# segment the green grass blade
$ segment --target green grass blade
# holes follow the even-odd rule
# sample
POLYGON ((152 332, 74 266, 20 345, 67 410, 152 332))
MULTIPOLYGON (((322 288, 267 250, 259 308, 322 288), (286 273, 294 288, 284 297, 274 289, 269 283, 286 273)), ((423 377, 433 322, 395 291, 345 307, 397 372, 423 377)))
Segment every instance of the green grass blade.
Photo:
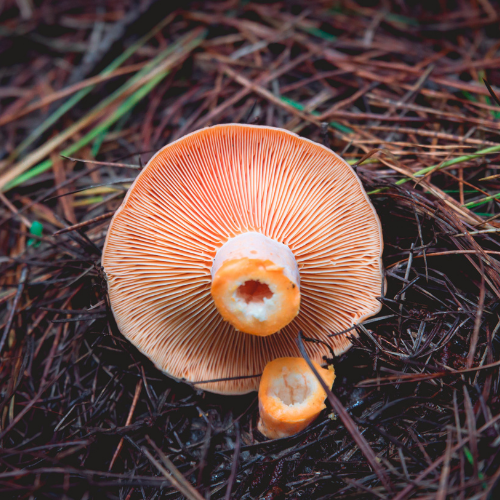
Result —
MULTIPOLYGON (((461 163, 490 154, 500 152, 500 145, 494 146, 480 150, 468 155, 464 155, 444 162, 443 163, 427 167, 418 171, 414 175, 415 177, 424 175, 434 170, 439 170, 443 168, 461 163)), ((474 208, 482 205, 500 197, 500 193, 486 197, 480 200, 467 203, 463 205, 466 208, 474 208)), ((366 194, 371 195, 378 194, 385 191, 388 188, 380 188, 369 192, 366 194)), ((399 180, 394 184, 398 185, 402 185, 411 180, 410 178, 404 178, 399 180)))
MULTIPOLYGON (((63 150, 60 154, 65 156, 69 156, 88 144, 97 137, 105 132, 126 113, 133 109, 138 102, 148 95, 151 90, 166 76, 170 73, 172 68, 168 67, 154 76, 149 80, 129 97, 106 119, 95 127, 79 140, 75 143, 63 150)), ((10 189, 48 170, 52 165, 52 160, 48 159, 22 174, 17 177, 5 186, 5 190, 10 189)), ((175 61, 178 62, 200 44, 206 36, 206 31, 204 31, 195 38, 185 43, 178 42, 175 47, 170 47, 170 52, 176 51, 175 57, 175 61), (181 52, 176 50, 182 48, 181 52)), ((187 38, 183 36, 183 41, 187 38)))
MULTIPOLYGON (((86 115, 77 122, 33 152, 0 177, 0 192, 13 186, 16 179, 21 176, 26 180, 24 173, 39 162, 76 133, 96 121, 106 113, 108 106, 129 93, 131 93, 162 71, 162 66, 175 64, 184 57, 204 39, 206 32, 200 29, 195 29, 182 37, 176 42, 165 49, 140 70, 137 74, 130 78, 127 82, 96 106, 86 115), (167 60, 167 56, 172 56, 171 60, 167 60)), ((47 161, 42 164, 48 165, 47 161)), ((41 167, 40 163, 36 168, 41 167)), ((30 172, 35 172, 33 168, 30 172)))
MULTIPOLYGON (((7 160, 10 164, 48 129, 53 125, 79 102, 94 89, 96 85, 92 85, 79 91, 57 109, 41 124, 33 130, 29 136, 16 147, 7 160)), ((128 48, 102 71, 98 74, 106 75, 118 68, 142 46, 173 19, 173 15, 164 19, 152 30, 138 40, 128 48)))
POLYGON ((495 199, 496 199, 500 198, 500 193, 498 193, 484 198, 480 200, 476 201, 469 202, 463 205, 465 207, 470 209, 471 208, 475 208, 479 206, 481 206, 495 199))
MULTIPOLYGON (((493 153, 500 152, 500 145, 494 146, 480 150, 468 155, 464 155, 444 162, 443 163, 427 167, 418 171, 414 175, 415 177, 424 175, 434 170, 439 170, 443 168, 461 163, 493 153)), ((404 178, 397 181, 395 185, 401 185, 412 179, 408 178, 404 178)))

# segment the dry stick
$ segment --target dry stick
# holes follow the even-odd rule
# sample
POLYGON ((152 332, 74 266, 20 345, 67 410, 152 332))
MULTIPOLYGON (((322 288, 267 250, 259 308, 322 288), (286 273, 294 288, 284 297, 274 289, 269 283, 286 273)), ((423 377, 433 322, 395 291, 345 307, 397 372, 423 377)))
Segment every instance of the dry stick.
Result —
POLYGON ((42 467, 38 469, 27 469, 29 468, 11 470, 3 472, 0 472, 0 479, 3 479, 13 477, 18 478, 32 475, 59 474, 73 474, 79 476, 83 475, 87 477, 93 478, 101 476, 126 480, 144 480, 143 486, 151 486, 162 487, 166 486, 166 481, 164 478, 160 478, 149 476, 130 476, 129 474, 111 473, 99 470, 82 469, 66 465, 63 467, 42 467))
POLYGON ((31 223, 25 216, 21 214, 13 204, 8 200, 4 194, 0 192, 0 199, 9 209, 9 210, 21 220, 27 228, 31 228, 31 223))
MULTIPOLYGON (((253 91, 274 104, 288 111, 288 112, 316 125, 321 126, 321 122, 318 118, 302 112, 277 97, 271 92, 256 83, 251 81, 225 64, 221 64, 226 74, 236 80, 237 82, 253 91)), ((340 118, 358 120, 375 119, 392 122, 411 121, 423 121, 422 119, 413 117, 405 118, 385 116, 372 113, 357 113, 339 110, 332 111, 330 113, 332 118, 340 118)))
POLYGON ((377 97, 372 94, 367 94, 368 99, 372 100, 377 106, 386 106, 388 107, 395 106, 399 109, 401 108, 416 112, 421 112, 434 115, 439 119, 451 121, 457 123, 471 123, 478 126, 482 126, 497 130, 500 128, 500 125, 493 121, 480 118, 469 117, 464 117, 463 115, 422 106, 401 103, 401 104, 395 102, 389 99, 377 97))
POLYGON ((464 399, 464 407, 465 409, 468 434, 470 441, 470 446, 471 452, 473 459, 473 463, 474 477, 477 481, 479 475, 478 462, 478 450, 476 430, 476 424, 474 412, 471 401, 469 393, 466 386, 467 385, 463 385, 464 399))
MULTIPOLYGON (((399 105, 403 104, 414 96, 424 85, 431 73, 435 67, 435 63, 431 63, 418 79, 415 84, 410 87, 404 96, 400 99, 391 107, 387 111, 384 115, 386 116, 390 116, 394 114, 399 105)), ((397 124, 396 127, 392 127, 391 131, 386 137, 385 142, 391 141, 395 133, 399 132, 399 127, 397 124)), ((407 112, 404 109, 400 116, 404 116, 407 112)), ((379 124, 380 122, 376 123, 379 124)))
POLYGON ((170 470, 168 471, 157 461, 145 447, 141 449, 163 475, 170 481, 175 488, 190 500, 205 500, 203 496, 190 484, 173 463, 147 435, 146 438, 151 446, 155 449, 164 465, 170 470))
POLYGON ((59 155, 64 158, 75 162, 84 163, 88 163, 105 166, 120 167, 132 169, 141 170, 140 166, 136 165, 121 163, 108 162, 76 158, 69 156, 59 155))
MULTIPOLYGON (((454 155, 450 151, 446 156, 446 158, 442 159, 440 163, 435 165, 420 178, 416 185, 420 185, 420 179, 425 180, 429 179, 430 183, 430 177, 436 172, 440 170, 445 170, 444 164, 449 163, 450 158, 454 155)), ((460 145, 463 146, 463 141, 475 132, 476 127, 472 127, 463 138, 463 140, 459 141, 460 145)), ((455 158, 458 157, 463 156, 463 151, 462 146, 459 150, 462 154, 455 154, 455 158)), ((463 166, 461 164, 460 169, 463 170, 463 166)), ((449 176, 453 174, 448 173, 449 176)), ((486 193, 487 196, 490 193, 486 193)))
POLYGON ((97 75, 55 92, 44 97, 13 114, 9 114, 0 116, 0 127, 23 116, 74 93, 86 87, 98 84, 115 77, 135 72, 143 68, 147 63, 147 61, 144 62, 127 66, 116 70, 111 73, 103 75, 97 75))
MULTIPOLYGON (((487 338, 487 342, 484 353, 478 366, 484 366, 484 363, 487 357, 490 364, 493 358, 492 352, 491 351, 494 340, 500 326, 500 321, 499 321, 490 336, 489 328, 486 329, 487 338)), ((491 382, 492 376, 490 372, 486 378, 484 383, 483 396, 484 399, 487 400, 489 396, 491 388, 491 382)), ((475 387, 478 381, 479 371, 478 371, 472 383, 475 387)))
POLYGON ((329 401, 334 411, 338 414, 346 428, 368 461, 381 482, 388 492, 393 492, 393 486, 390 482, 385 471, 381 466, 374 452, 366 440, 349 414, 321 377, 312 363, 304 347, 302 339, 302 333, 300 330, 297 339, 297 345, 301 354, 314 374, 320 384, 326 393, 329 401))
POLYGON ((130 500, 132 495, 135 490, 135 487, 131 487, 133 488, 130 488, 129 492, 126 498, 124 499, 126 500, 130 500))
POLYGON ((225 73, 240 84, 276 105, 288 111, 288 112, 316 125, 321 128, 321 123, 318 119, 300 111, 277 97, 271 92, 260 85, 250 80, 238 73, 228 66, 222 63, 222 67, 225 73))
MULTIPOLYGON (((458 168, 459 180, 459 201, 461 205, 465 205, 464 186, 463 167, 458 168)), ((443 170, 444 173, 447 170, 443 170)))
MULTIPOLYGON (((498 67, 500 62, 500 58, 490 59, 486 58, 481 60, 476 61, 472 61, 460 64, 454 65, 448 65, 438 71, 438 75, 451 74, 449 73, 458 74, 465 71, 471 69, 485 68, 492 67, 498 67)), ((484 0, 479 3, 484 4, 484 0)), ((495 14, 495 20, 497 17, 496 12, 495 14)))
POLYGON ((189 500, 205 500, 195 489, 196 493, 195 495, 189 490, 185 488, 183 484, 179 483, 150 453, 147 449, 143 447, 142 450, 148 458, 163 475, 172 485, 172 486, 189 500))
POLYGON ((492 99, 496 102, 499 107, 500 105, 500 100, 498 96, 496 94, 488 81, 484 78, 483 77, 483 81, 485 84, 492 99))
MULTIPOLYGON (((387 500, 388 497, 381 494, 374 489, 364 485, 361 481, 366 482, 366 478, 357 481, 346 477, 342 477, 342 481, 348 485, 348 486, 339 491, 341 492, 346 492, 350 489, 356 488, 366 493, 369 493, 372 498, 374 496, 382 500, 387 500)), ((375 475, 366 476, 368 479, 372 479, 376 477, 375 475)), ((326 498, 333 498, 330 496, 326 497, 320 497, 320 500, 326 500, 326 498)), ((337 495, 338 493, 340 498, 340 495, 338 491, 337 495)))
MULTIPOLYGON (((22 208, 18 211, 16 213, 20 215, 25 212, 32 208, 45 199, 54 193, 59 189, 63 187, 67 186, 71 184, 77 180, 96 171, 100 169, 100 165, 96 167, 80 172, 63 182, 58 185, 52 187, 47 192, 36 198, 22 208)), ((5 219, 0 220, 0 227, 11 219, 13 217, 3 218, 5 219)), ((6 199, 4 195, 0 191, 0 199, 6 199)))
POLYGON ((115 211, 111 211, 101 215, 89 220, 81 222, 65 228, 59 230, 55 232, 52 236, 56 236, 62 234, 79 229, 90 224, 103 220, 110 218, 114 215, 115 211))
MULTIPOLYGON (((5 173, 0 178, 0 191, 5 185, 37 163, 42 160, 65 141, 73 136, 82 129, 105 115, 109 111, 105 108, 96 110, 85 116, 55 137, 46 142, 43 146, 30 153, 18 163, 13 166, 5 173)), ((133 87, 123 94, 126 96, 137 88, 133 87)))
POLYGON ((15 297, 5 326, 3 334, 0 340, 0 355, 2 351, 8 335, 10 331, 11 327, 19 301, 21 297, 28 274, 28 268, 25 264, 22 269, 20 279, 15 297))
MULTIPOLYGON (((437 256, 441 256, 459 254, 472 254, 476 255, 478 251, 472 250, 454 250, 450 251, 446 251, 430 253, 426 253, 426 257, 437 256)), ((399 265, 400 264, 408 261, 408 258, 401 260, 386 267, 387 270, 399 265)), ((500 251, 496 251, 484 250, 484 253, 491 255, 500 255, 500 251)), ((413 258, 423 258, 423 255, 419 255, 417 256, 413 256, 413 258)))
POLYGON ((231 473, 229 478, 226 492, 225 496, 225 500, 230 500, 231 496, 232 489, 234 485, 236 478, 238 470, 238 463, 240 452, 241 443, 239 426, 239 422, 236 420, 234 424, 236 435, 236 441, 234 450, 233 461, 231 469, 231 473))
POLYGON ((395 164, 388 160, 383 156, 379 154, 379 159, 383 164, 399 173, 400 173, 415 181, 415 182, 431 192, 436 198, 440 199, 448 206, 462 217, 466 221, 471 224, 476 224, 483 221, 479 217, 468 209, 460 205, 456 200, 428 181, 425 181, 420 178, 415 177, 414 173, 406 168, 395 164))
MULTIPOLYGON (((30 410, 40 398, 44 392, 53 382, 46 384, 46 380, 54 360, 56 349, 58 348, 62 330, 62 324, 56 332, 54 341, 50 353, 49 353, 38 391, 33 398, 16 416, 0 434, 0 442, 7 434, 30 410)), ((62 371, 56 378, 62 375, 62 371)))
MULTIPOLYGON (((284 94, 288 93, 294 90, 300 89, 318 80, 322 80, 327 79, 333 76, 339 76, 347 74, 348 72, 344 70, 333 70, 320 72, 308 78, 301 79, 296 82, 286 85, 280 86, 280 93, 284 94)), ((347 99, 343 101, 340 101, 339 104, 348 100, 347 99)))
MULTIPOLYGON (((457 390, 454 390, 452 398, 453 400, 453 408, 455 424, 455 430, 458 440, 463 433, 462 432, 460 414, 458 406, 457 394, 457 390)), ((464 478, 465 462, 463 453, 459 453, 459 468, 460 480, 461 494, 460 498, 463 499, 463 495, 465 479, 464 478)))
MULTIPOLYGON (((391 500, 402 500, 407 497, 408 494, 412 492, 419 482, 446 460, 446 452, 423 471, 409 484, 391 500)), ((478 435, 500 420, 500 414, 498 414, 476 431, 478 435)), ((452 455, 469 442, 471 436, 468 436, 458 441, 458 442, 451 450, 452 455)))
MULTIPOLYGON (((480 276, 484 276, 484 280, 490 287, 497 297, 500 297, 500 279, 499 281, 500 264, 497 260, 488 258, 488 257, 485 251, 467 231, 463 222, 457 218, 453 221, 450 221, 448 214, 447 219, 442 219, 448 228, 450 226, 450 222, 454 222, 455 227, 460 228, 464 234, 464 240, 468 243, 470 247, 475 248, 481 264, 480 267, 471 256, 466 254, 466 258, 476 270, 480 276), (483 265, 482 265, 483 261, 487 264, 486 273, 483 265)), ((452 242, 458 247, 466 245, 464 244, 459 244, 457 238, 451 235, 452 242)), ((446 214, 443 209, 446 207, 440 207, 441 212, 446 214)))
MULTIPOLYGON (((118 184, 125 184, 121 187, 126 191, 126 183, 132 183, 136 178, 122 178, 115 181, 107 182, 99 184, 90 185, 60 194, 53 196, 45 198, 42 202, 46 202, 76 193, 79 193, 85 191, 94 190, 97 188, 106 188, 110 186, 114 186, 118 184)), ((120 186, 118 186, 114 189, 120 189, 120 186)), ((115 191, 112 188, 111 191, 115 191)))
POLYGON ((436 500, 446 500, 448 485, 448 481, 450 470, 451 453, 452 437, 452 433, 451 429, 448 429, 447 444, 445 454, 445 462, 441 474, 439 486, 439 489, 436 496, 436 500))
MULTIPOLYGON (((371 139, 362 139, 356 140, 356 144, 388 144, 392 146, 398 146, 412 148, 417 147, 421 149, 427 149, 432 151, 419 151, 418 155, 425 155, 434 157, 440 155, 449 155, 451 151, 451 156, 463 156, 464 152, 457 152, 457 144, 414 144, 410 142, 401 140, 397 141, 388 141, 377 138, 373 138, 371 139)), ((413 149, 409 150, 402 149, 400 150, 396 150, 397 154, 416 155, 416 153, 413 149)), ((473 150, 477 149, 475 145, 460 144, 460 150, 467 148, 473 150)), ((472 168, 474 165, 464 165, 459 168, 472 168)), ((367 127, 358 126, 359 129, 364 130, 368 130, 367 127)), ((492 143, 492 145, 496 146, 500 145, 497 143, 492 143)), ((446 167, 441 170, 446 172, 446 167)), ((481 141, 477 141, 481 144, 485 144, 481 141)), ((394 149, 390 151, 394 154, 394 149)))
MULTIPOLYGON (((33 356, 33 360, 37 358, 43 346, 43 344, 49 332, 52 327, 53 326, 49 324, 45 331, 42 335, 39 341, 36 349, 33 356)), ((83 287, 83 283, 75 288, 75 290, 71 292, 69 297, 64 301, 61 307, 62 310, 66 309, 70 304, 72 300, 81 289, 83 287)), ((54 316, 53 320, 57 320, 60 315, 59 313, 54 316)), ((49 311, 44 311, 41 315, 46 313, 49 311)))
POLYGON ((349 97, 341 101, 336 103, 329 109, 319 115, 318 119, 322 121, 328 121, 331 116, 333 112, 337 111, 354 102, 367 93, 373 85, 373 83, 366 85, 362 88, 349 97))
MULTIPOLYGON (((244 97, 252 92, 252 88, 245 86, 245 88, 241 90, 215 108, 206 115, 196 122, 196 127, 200 128, 213 119, 226 109, 240 100, 244 97)), ((265 85, 270 81, 287 72, 311 57, 311 53, 307 53, 299 56, 285 65, 284 65, 272 73, 263 75, 255 80, 255 84, 265 85)))
POLYGON ((496 179, 500 177, 500 174, 496 174, 489 176, 479 179, 479 182, 491 180, 496 179))
MULTIPOLYGON (((419 92, 422 96, 426 97, 430 97, 432 99, 442 99, 446 101, 450 101, 451 100, 463 105, 467 109, 475 110, 476 109, 488 111, 498 111, 498 107, 494 104, 486 104, 482 102, 477 101, 477 102, 468 100, 464 98, 460 98, 457 96, 442 90, 432 90, 428 88, 422 88, 419 92)), ((404 84, 400 84, 401 88, 404 89, 409 88, 409 85, 404 84)))
MULTIPOLYGON (((77 224, 74 205, 73 207, 74 195, 67 195, 67 189, 59 188, 57 191, 59 198, 58 202, 61 206, 64 217, 69 224, 77 224)), ((52 168, 54 175, 55 184, 60 184, 66 180, 66 169, 65 171, 62 158, 53 151, 50 155, 52 162, 52 168)))
POLYGON ((492 476, 490 478, 490 483, 488 486, 488 490, 485 494, 483 498, 490 500, 493 500, 492 492, 495 487, 497 484, 497 482, 500 478, 500 469, 498 469, 496 473, 492 476))
MULTIPOLYGON (((469 138, 463 139, 463 137, 456 136, 452 134, 441 132, 422 129, 418 129, 407 127, 398 127, 398 132, 402 134, 413 134, 434 139, 447 140, 457 142, 462 142, 465 144, 477 145, 482 147, 489 146, 498 146, 499 142, 488 141, 479 139, 469 138)), ((393 127, 385 125, 357 125, 363 129, 377 131, 392 131, 393 127)))
POLYGON ((484 306, 485 298, 485 286, 484 265, 483 261, 480 257, 479 260, 481 271, 481 282, 480 291, 476 315, 475 320, 474 328, 470 344, 469 350, 466 367, 471 368, 473 364, 476 349, 478 340, 484 306))
MULTIPOLYGON (((135 393, 133 399, 128 416, 125 423, 125 427, 129 426, 131 423, 134 411, 138 402, 141 391, 142 383, 142 378, 136 383, 135 393)), ((110 471, 113 467, 114 463, 119 455, 124 442, 124 438, 122 437, 112 458, 108 471, 110 471)))
MULTIPOLYGON (((447 371, 443 371, 432 373, 424 373, 402 374, 380 378, 365 379, 357 384, 358 387, 378 387, 384 385, 390 385, 397 381, 401 383, 408 383, 419 382, 454 375, 459 375, 476 372, 480 370, 494 368, 500 366, 500 360, 489 364, 462 370, 454 370, 450 369, 447 371)), ((381 348, 380 344, 377 345, 381 348)))
MULTIPOLYGON (((43 386, 50 369, 54 358, 53 357, 59 341, 61 331, 60 327, 56 333, 54 341, 52 345, 51 351, 47 360, 38 392, 30 402, 17 414, 15 418, 11 420, 9 425, 0 432, 0 440, 13 428, 36 403, 47 388, 43 386)), ((79 285, 72 293, 63 304, 62 308, 66 308, 73 298, 81 289, 83 285, 79 285)), ((44 340, 51 326, 49 326, 43 335, 37 348, 33 356, 34 360, 36 358, 42 346, 44 340)))
MULTIPOLYGON (((459 177, 457 177, 445 168, 440 171, 445 175, 450 177, 458 182, 461 189, 460 194, 461 196, 460 203, 462 206, 465 204, 465 200, 463 198, 464 193, 463 192, 463 186, 465 185, 473 189, 486 196, 489 196, 489 193, 478 187, 473 185, 473 184, 468 182, 463 179, 463 172, 464 168, 463 166, 458 169, 459 171, 459 177)), ((500 200, 494 200, 496 203, 500 203, 500 200)))

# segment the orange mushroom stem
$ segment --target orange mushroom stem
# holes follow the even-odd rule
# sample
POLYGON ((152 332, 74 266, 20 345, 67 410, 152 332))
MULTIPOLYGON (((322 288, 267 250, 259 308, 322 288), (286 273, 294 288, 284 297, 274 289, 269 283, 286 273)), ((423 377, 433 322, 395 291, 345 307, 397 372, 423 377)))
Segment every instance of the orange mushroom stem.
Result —
MULTIPOLYGON (((322 410, 326 407, 325 403, 326 393, 305 360, 303 358, 285 357, 275 359, 267 364, 262 375, 258 394, 260 418, 258 428, 262 434, 271 439, 290 436, 301 431, 317 418, 322 410)), ((335 378, 335 374, 332 367, 325 369, 313 362, 316 369, 328 387, 332 387, 335 378)))
POLYGON ((212 280, 211 291, 214 302, 222 317, 238 330, 250 334, 261 336, 267 336, 275 333, 292 321, 298 315, 300 303, 299 272, 294 255, 287 246, 259 233, 253 232, 246 232, 228 240, 217 252, 212 268, 212 280))

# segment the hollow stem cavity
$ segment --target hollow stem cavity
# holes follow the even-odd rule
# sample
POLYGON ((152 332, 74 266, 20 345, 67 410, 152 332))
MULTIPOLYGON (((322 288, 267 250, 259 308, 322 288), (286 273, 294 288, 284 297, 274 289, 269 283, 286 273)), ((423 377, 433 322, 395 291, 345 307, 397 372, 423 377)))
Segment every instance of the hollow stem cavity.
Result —
POLYGON ((299 313, 300 299, 300 276, 294 255, 287 246, 259 233, 247 232, 230 239, 217 251, 212 268, 212 284, 211 291, 214 302, 222 317, 237 329, 243 332, 260 336, 266 336, 275 333, 288 324, 299 313))

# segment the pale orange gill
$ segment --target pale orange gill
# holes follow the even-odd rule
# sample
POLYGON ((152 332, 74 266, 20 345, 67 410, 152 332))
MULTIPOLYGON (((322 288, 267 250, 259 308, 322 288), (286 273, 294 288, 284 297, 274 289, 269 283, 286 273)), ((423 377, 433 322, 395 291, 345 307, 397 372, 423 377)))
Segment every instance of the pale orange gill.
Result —
MULTIPOLYGON (((352 345, 346 335, 330 336, 378 312, 382 278, 381 256, 383 246, 380 222, 356 174, 346 162, 326 147, 284 130, 269 127, 229 124, 206 128, 190 134, 166 146, 155 155, 138 176, 111 222, 104 248, 102 261, 107 278, 110 303, 120 331, 162 371, 175 378, 193 382, 226 378, 234 379, 199 385, 202 389, 225 394, 239 394, 259 389, 259 377, 239 378, 261 373, 267 363, 275 358, 299 355, 295 340, 299 330, 330 345, 338 355, 352 345)), ((323 344, 307 343, 306 348, 311 359, 320 363, 329 350, 323 344)))

